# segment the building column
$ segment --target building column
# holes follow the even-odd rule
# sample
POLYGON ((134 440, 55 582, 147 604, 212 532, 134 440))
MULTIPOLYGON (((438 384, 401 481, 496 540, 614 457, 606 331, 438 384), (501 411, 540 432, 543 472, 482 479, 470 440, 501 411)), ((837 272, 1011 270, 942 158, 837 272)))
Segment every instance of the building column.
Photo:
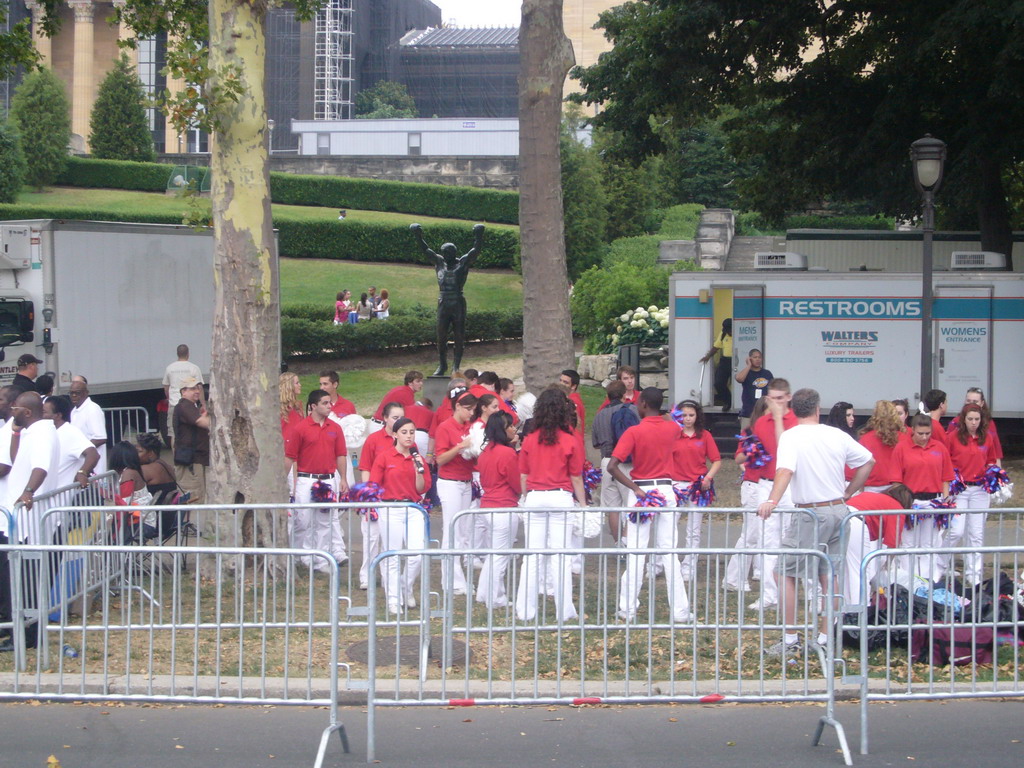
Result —
MULTIPOLYGON (((119 42, 134 39, 136 35, 122 20, 118 25, 118 38, 119 42)), ((120 52, 125 53, 128 57, 133 67, 138 68, 138 51, 137 46, 133 46, 129 49, 122 48, 120 52)), ((119 11, 123 11, 128 0, 112 0, 112 5, 119 11)))
POLYGON ((43 65, 47 67, 52 67, 52 51, 51 38, 43 34, 42 27, 45 15, 45 10, 42 4, 39 0, 25 0, 25 4, 32 14, 32 33, 35 47, 41 57, 43 65))
MULTIPOLYGON (((171 154, 184 153, 188 150, 186 136, 177 131, 168 115, 165 125, 165 153, 171 154)), ((169 73, 166 77, 166 89, 172 97, 181 93, 184 89, 186 84, 183 79, 174 78, 169 73)), ((166 46, 168 50, 172 49, 178 42, 174 35, 168 34, 166 46)))
POLYGON ((67 4, 74 12, 74 41, 72 103, 72 132, 81 138, 86 147, 90 130, 90 115, 94 100, 94 32, 93 19, 95 6, 93 0, 66 0, 67 4))

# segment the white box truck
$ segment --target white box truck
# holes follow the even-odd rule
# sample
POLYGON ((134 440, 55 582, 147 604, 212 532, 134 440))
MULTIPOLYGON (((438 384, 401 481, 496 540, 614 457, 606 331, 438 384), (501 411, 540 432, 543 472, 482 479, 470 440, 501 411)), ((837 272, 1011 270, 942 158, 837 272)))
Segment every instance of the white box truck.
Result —
POLYGON ((189 345, 192 361, 209 374, 214 303, 213 238, 209 231, 198 232, 186 226, 62 220, 0 221, 0 347, 5 355, 0 367, 0 383, 9 383, 15 374, 17 357, 31 352, 44 361, 39 370, 55 374, 55 393, 67 393, 73 375, 86 375, 91 395, 103 405, 142 405, 152 409, 162 394, 162 375, 180 343, 189 345))
MULTIPOLYGON (((805 260, 789 254, 757 254, 765 268, 747 272, 678 272, 670 280, 670 394, 673 402, 692 396, 708 407, 713 403, 712 373, 698 362, 720 331, 722 318, 733 318, 734 372, 743 366, 751 348, 763 350, 766 367, 775 375, 788 379, 794 388, 811 386, 820 392, 824 411, 840 399, 853 403, 859 414, 869 414, 877 399, 907 398, 914 404, 920 399, 922 280, 920 273, 808 271, 805 260)), ((957 411, 969 386, 982 387, 995 417, 1022 419, 1024 408, 1024 274, 981 269, 949 269, 949 262, 934 273, 933 387, 947 391, 950 413, 957 411)), ((972 261, 956 253, 952 266, 969 265, 972 261)), ((739 385, 733 380, 733 403, 739 405, 739 385)))

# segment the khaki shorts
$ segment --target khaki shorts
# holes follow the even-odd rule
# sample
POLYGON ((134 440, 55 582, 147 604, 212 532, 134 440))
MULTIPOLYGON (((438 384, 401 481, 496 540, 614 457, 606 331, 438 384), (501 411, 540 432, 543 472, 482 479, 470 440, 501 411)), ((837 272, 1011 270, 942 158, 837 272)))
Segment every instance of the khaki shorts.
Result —
MULTIPOLYGON (((842 529, 842 522, 849 510, 843 502, 837 502, 831 505, 813 508, 805 508, 805 512, 813 513, 817 518, 817 527, 811 515, 802 513, 793 514, 790 526, 781 542, 782 548, 823 550, 838 567, 843 555, 838 546, 842 529)), ((809 558, 783 555, 778 562, 778 572, 786 576, 797 577, 810 576, 811 565, 805 561, 809 558)), ((829 562, 816 557, 818 576, 828 575, 829 562)))

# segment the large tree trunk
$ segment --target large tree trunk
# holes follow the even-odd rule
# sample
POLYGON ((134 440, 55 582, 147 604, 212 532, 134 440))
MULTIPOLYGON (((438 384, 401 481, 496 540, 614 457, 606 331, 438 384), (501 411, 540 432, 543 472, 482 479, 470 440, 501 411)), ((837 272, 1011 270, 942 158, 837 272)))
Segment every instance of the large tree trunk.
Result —
POLYGON ((1002 179, 1000 163, 993 157, 981 157, 978 162, 978 216, 982 250, 998 252, 1006 254, 1008 268, 1012 270, 1013 266, 1012 252, 1013 236, 1006 194, 1002 179))
POLYGON ((527 388, 535 392, 556 379, 561 370, 572 365, 574 357, 568 299, 568 282, 565 253, 559 141, 563 85, 567 72, 574 62, 571 44, 564 34, 562 22, 562 0, 523 0, 522 17, 519 40, 521 63, 519 79, 520 133, 520 235, 524 306, 523 375, 527 388))
MULTIPOLYGON (((211 91, 215 95, 222 79, 233 72, 241 79, 242 99, 217 105, 219 125, 212 138, 211 165, 212 183, 211 194, 215 241, 215 305, 211 375, 211 464, 207 487, 211 503, 236 504, 285 501, 285 489, 281 478, 283 447, 278 418, 279 332, 279 279, 270 207, 264 86, 265 35, 264 4, 237 0, 209 0, 211 91)), ((287 546, 287 532, 281 519, 276 533, 265 529, 267 516, 256 515, 261 527, 255 533, 256 542, 287 546)), ((237 540, 228 531, 238 532, 243 506, 232 521, 221 514, 220 541, 230 544, 237 540)), ((207 520, 205 535, 209 544, 213 533, 207 520)))

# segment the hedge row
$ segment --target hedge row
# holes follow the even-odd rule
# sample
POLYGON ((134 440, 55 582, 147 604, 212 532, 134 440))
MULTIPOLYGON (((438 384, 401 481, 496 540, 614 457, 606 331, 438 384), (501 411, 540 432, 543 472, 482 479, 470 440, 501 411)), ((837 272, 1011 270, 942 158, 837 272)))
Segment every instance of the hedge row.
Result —
MULTIPOLYGON (((285 357, 322 358, 342 358, 354 355, 379 352, 391 349, 428 346, 436 342, 436 324, 434 318, 408 315, 391 317, 387 320, 335 326, 330 321, 313 321, 292 317, 282 317, 281 324, 282 347, 285 357)), ((469 311, 467 315, 466 332, 467 340, 487 341, 522 337, 522 313, 517 311, 469 311)))
MULTIPOLYGON (((382 262, 415 263, 427 263, 407 226, 373 222, 343 221, 314 221, 291 219, 285 215, 277 215, 273 221, 279 232, 280 255, 295 258, 316 258, 382 262)), ((482 268, 515 268, 518 264, 519 239, 517 231, 506 229, 491 229, 485 232, 483 251, 475 265, 482 268)), ((428 223, 423 225, 424 238, 436 252, 442 244, 453 241, 461 255, 472 247, 474 237, 471 224, 428 223)))
MULTIPOLYGON (((404 213, 446 218, 454 218, 475 222, 484 221, 513 224, 518 223, 518 192, 371 179, 358 179, 328 176, 299 175, 271 172, 271 198, 275 203, 404 213)), ((165 192, 173 165, 158 163, 145 163, 70 157, 66 168, 55 184, 67 186, 124 189, 157 192, 165 192)))
POLYGON ((514 224, 518 222, 518 192, 410 182, 358 179, 330 176, 271 173, 271 191, 273 202, 292 205, 319 206, 417 214, 446 218, 514 224))
MULTIPOLYGON (((282 258, 318 258, 422 264, 426 261, 406 225, 355 221, 312 221, 276 216, 273 224, 279 229, 279 253, 282 258)), ((142 209, 135 211, 52 207, 13 204, 0 206, 0 219, 33 219, 40 218, 181 224, 181 215, 155 213, 142 209)), ((492 229, 485 233, 484 249, 475 266, 485 268, 515 268, 518 264, 518 232, 507 229, 492 229)), ((468 224, 427 224, 423 227, 425 239, 437 250, 444 242, 454 242, 463 254, 473 243, 472 225, 468 224)))

